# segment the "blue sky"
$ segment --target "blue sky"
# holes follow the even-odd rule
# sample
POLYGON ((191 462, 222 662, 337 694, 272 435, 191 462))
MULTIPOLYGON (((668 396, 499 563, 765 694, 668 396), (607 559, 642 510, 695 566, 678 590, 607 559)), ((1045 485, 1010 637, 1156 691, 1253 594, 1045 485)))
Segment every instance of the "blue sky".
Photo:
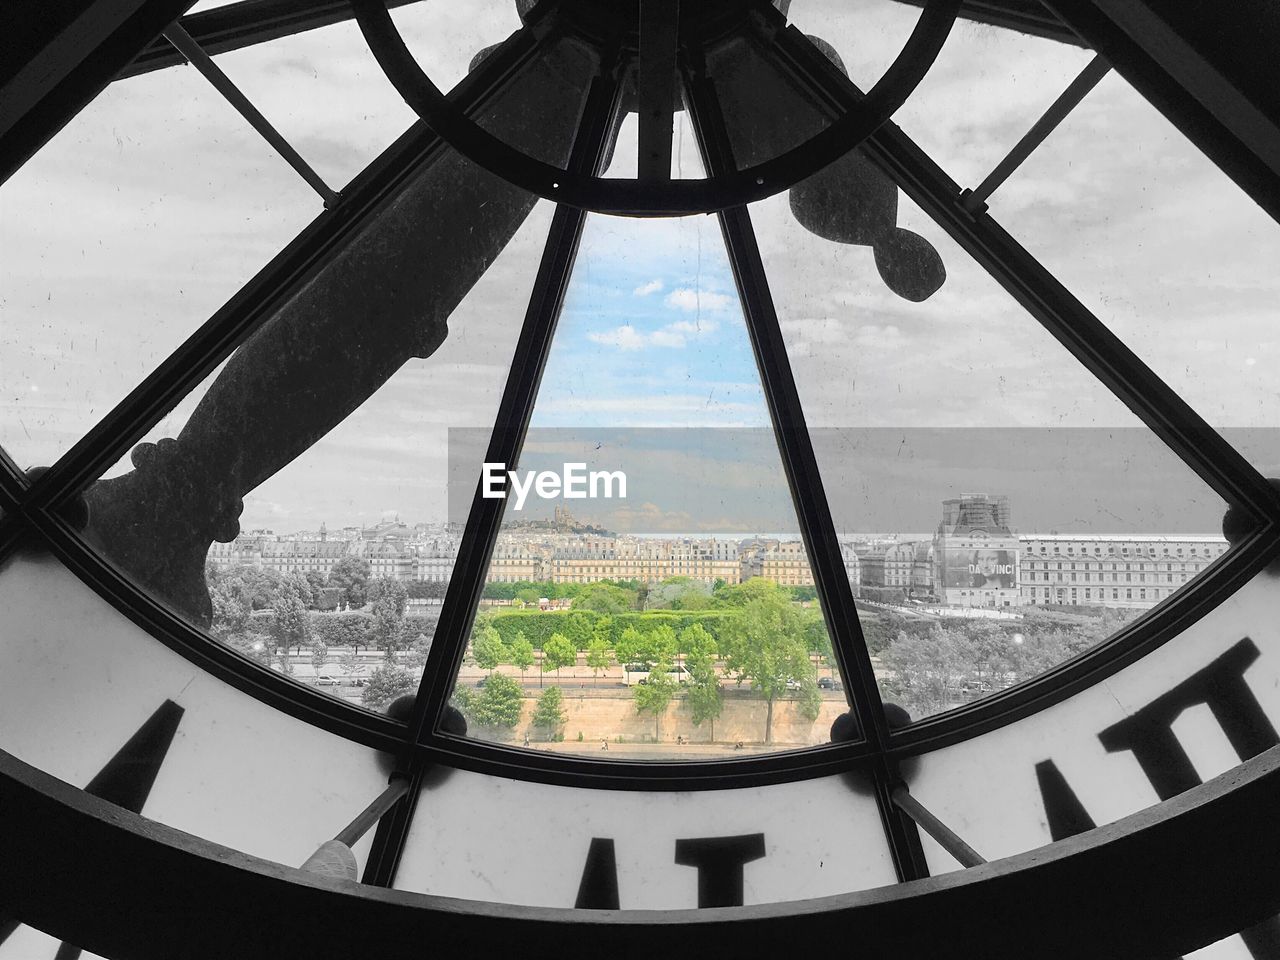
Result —
POLYGON ((713 218, 683 218, 675 222, 613 218, 589 216, 534 414, 533 426, 760 426, 769 423, 756 367, 718 226, 713 218))

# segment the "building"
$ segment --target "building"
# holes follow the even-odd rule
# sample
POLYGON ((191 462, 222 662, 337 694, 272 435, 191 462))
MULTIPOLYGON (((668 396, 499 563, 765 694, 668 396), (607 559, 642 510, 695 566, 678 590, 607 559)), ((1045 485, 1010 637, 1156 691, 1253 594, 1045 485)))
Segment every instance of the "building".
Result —
POLYGON ((812 571, 803 542, 799 540, 785 541, 764 541, 747 554, 742 561, 742 579, 760 577, 785 586, 812 586, 814 582, 812 571))
POLYGON ((1007 496, 968 493, 943 501, 943 517, 933 540, 933 571, 934 592, 945 604, 959 606, 1007 607, 1021 604, 1021 596, 1018 587, 1018 538, 1011 524, 1011 512, 1007 496))
POLYGON ((500 536, 495 546, 486 577, 487 582, 504 582, 541 581, 546 579, 544 559, 542 553, 531 543, 500 536))
POLYGON ((1111 607, 1152 607, 1190 582, 1226 551, 1227 543, 1222 537, 1210 536, 1028 534, 1020 538, 1021 555, 1019 588, 1024 603, 1083 605, 1111 607))

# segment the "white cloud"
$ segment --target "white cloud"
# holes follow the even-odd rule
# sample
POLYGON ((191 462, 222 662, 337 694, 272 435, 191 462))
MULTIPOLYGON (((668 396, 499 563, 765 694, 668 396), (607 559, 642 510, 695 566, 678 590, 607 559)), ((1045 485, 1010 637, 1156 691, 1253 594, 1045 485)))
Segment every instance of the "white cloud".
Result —
POLYGON ((663 328, 674 333, 687 334, 693 336, 702 336, 715 331, 719 325, 717 321, 710 320, 700 322, 686 321, 677 321, 667 325, 663 328))
POLYGON ((588 339, 593 342, 627 351, 642 350, 646 343, 646 338, 642 335, 631 325, 627 324, 606 332, 592 332, 587 334, 588 339))
POLYGON ((650 346, 677 349, 685 347, 689 341, 709 335, 718 329, 718 323, 711 321, 696 323, 685 321, 678 321, 644 334, 629 323, 605 332, 589 332, 586 337, 592 342, 626 351, 638 351, 650 346))
POLYGON ((660 291, 665 288, 662 279, 654 279, 633 289, 634 296, 644 297, 660 291))
POLYGON ((719 311, 726 309, 734 302, 734 298, 725 294, 702 291, 691 288, 679 288, 669 293, 664 302, 669 306, 690 312, 702 309, 719 311))

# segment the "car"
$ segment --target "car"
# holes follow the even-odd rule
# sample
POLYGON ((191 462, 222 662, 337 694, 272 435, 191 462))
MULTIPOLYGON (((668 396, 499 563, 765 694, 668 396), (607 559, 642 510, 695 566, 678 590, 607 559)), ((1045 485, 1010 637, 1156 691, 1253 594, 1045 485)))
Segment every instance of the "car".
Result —
POLYGON ((337 678, 331 675, 325 674, 317 675, 316 682, 317 686, 337 686, 342 682, 337 678))
POLYGON ((793 678, 790 678, 785 681, 785 686, 788 691, 797 691, 801 689, 803 685, 800 681, 793 678))
POLYGON ((348 685, 355 687, 364 687, 368 685, 368 677, 359 676, 357 677, 351 677, 347 679, 348 685))
POLYGON ((843 687, 841 682, 831 677, 823 677, 818 679, 817 684, 819 689, 835 691, 842 691, 843 687))

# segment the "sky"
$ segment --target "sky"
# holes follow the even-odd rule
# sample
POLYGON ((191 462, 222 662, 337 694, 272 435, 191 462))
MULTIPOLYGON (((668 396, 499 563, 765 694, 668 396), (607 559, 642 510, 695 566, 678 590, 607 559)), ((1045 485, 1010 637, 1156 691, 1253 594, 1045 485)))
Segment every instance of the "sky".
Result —
MULTIPOLYGON (((972 490, 1009 493, 1023 529, 1211 531, 1222 504, 920 211, 900 196, 897 222, 932 243, 948 271, 945 285, 921 305, 896 298, 878 277, 869 248, 831 243, 808 232, 791 215, 785 194, 753 205, 751 212, 795 376, 838 527, 848 530, 931 530, 943 498, 972 490)), ((0 190, 0 443, 25 467, 53 462, 321 211, 319 199, 189 67, 115 82, 0 190)), ((1276 370, 1280 239, 1273 223, 1116 75, 1109 76, 991 200, 991 213, 1210 422, 1225 429, 1280 426, 1276 370)), ((679 456, 720 464, 726 444, 769 421, 715 218, 644 221, 590 216, 534 414, 534 428, 575 431, 574 438, 659 427, 680 439, 635 461, 640 476, 666 477, 679 456)), ((246 497, 242 526, 291 530, 371 522, 392 514, 411 521, 444 519, 448 498, 448 430, 492 423, 551 216, 543 200, 449 320, 450 336, 432 358, 411 361, 325 439, 246 497)), ((218 57, 219 64, 332 186, 341 187, 413 121, 349 22, 218 57)), ((925 81, 895 118, 961 185, 976 185, 1089 59, 1086 52, 992 28, 961 23, 925 81)), ((750 442, 734 483, 661 484, 613 520, 665 529, 687 516, 693 530, 778 529, 788 507, 768 444, 750 442)), ((473 54, 517 28, 514 4, 504 0, 448 4, 431 0, 393 12, 411 47, 442 88, 462 77, 473 54)), ((856 83, 869 88, 908 33, 919 11, 885 0, 793 0, 791 20, 836 46, 856 83)), ((1267 475, 1280 474, 1280 446, 1272 429, 1229 434, 1267 475)), ((676 130, 676 175, 702 175, 684 118, 676 130)), ((176 435, 204 390, 201 386, 154 427, 149 439, 176 435)), ((634 129, 624 127, 610 176, 633 171, 634 129)))

